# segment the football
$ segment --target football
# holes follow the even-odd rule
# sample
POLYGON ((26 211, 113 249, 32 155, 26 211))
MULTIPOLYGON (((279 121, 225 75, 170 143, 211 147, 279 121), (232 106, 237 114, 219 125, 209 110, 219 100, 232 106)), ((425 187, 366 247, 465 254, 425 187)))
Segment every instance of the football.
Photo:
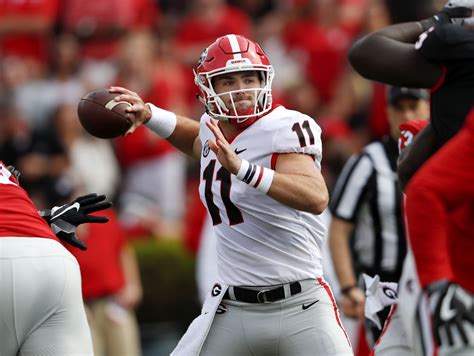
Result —
POLYGON ((104 139, 114 138, 125 134, 132 125, 133 114, 124 111, 132 104, 125 102, 118 102, 113 99, 120 94, 114 93, 110 93, 108 89, 97 89, 83 96, 79 102, 77 112, 81 124, 88 133, 96 137, 104 139))

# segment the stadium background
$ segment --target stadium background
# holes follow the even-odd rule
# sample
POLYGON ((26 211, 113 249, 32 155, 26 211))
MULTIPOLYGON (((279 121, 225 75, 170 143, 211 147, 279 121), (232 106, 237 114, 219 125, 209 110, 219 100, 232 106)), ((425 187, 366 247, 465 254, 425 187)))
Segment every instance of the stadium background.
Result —
MULTIPOLYGON (((0 156, 6 164, 15 164, 22 172, 22 181, 39 208, 67 199, 86 187, 107 193, 120 212, 123 179, 134 166, 169 154, 172 150, 167 144, 156 139, 145 144, 147 136, 98 142, 78 130, 75 112, 78 99, 91 89, 120 84, 138 92, 148 100, 169 110, 196 118, 200 116, 203 107, 195 98, 192 69, 202 50, 217 37, 229 33, 243 34, 259 41, 275 68, 274 95, 276 102, 312 116, 323 129, 323 174, 330 189, 347 158, 369 142, 388 133, 385 110, 385 86, 362 79, 349 66, 346 55, 352 43, 360 36, 389 24, 425 18, 443 5, 442 1, 418 0, 192 0, 0 0, 0 156), (89 177, 87 184, 78 182, 74 161, 93 159, 94 164, 84 175, 89 177), (112 156, 92 157, 99 152, 112 152, 112 156), (82 141, 82 151, 74 145, 82 141), (84 139, 91 150, 84 150, 84 139)), ((186 193, 181 203, 185 210, 178 220, 156 219, 151 212, 138 224, 125 224, 125 230, 138 258, 144 293, 143 300, 137 311, 144 355, 167 354, 199 309, 195 277, 195 257, 202 213, 196 192, 197 174, 196 163, 186 161, 186 193)))

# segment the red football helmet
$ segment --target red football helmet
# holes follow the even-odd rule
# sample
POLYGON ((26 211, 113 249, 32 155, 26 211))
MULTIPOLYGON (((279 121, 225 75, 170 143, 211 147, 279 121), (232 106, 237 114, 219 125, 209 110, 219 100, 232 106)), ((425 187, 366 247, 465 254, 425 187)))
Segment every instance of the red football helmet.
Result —
POLYGON ((399 152, 402 152, 407 146, 411 144, 415 136, 428 125, 428 121, 413 120, 415 121, 410 121, 403 123, 399 126, 400 132, 398 143, 399 152))
POLYGON ((271 110, 272 106, 272 92, 271 87, 274 75, 273 68, 260 46, 256 43, 242 36, 231 34, 219 38, 203 52, 194 71, 195 83, 200 90, 199 100, 204 104, 209 115, 216 119, 229 121, 240 126, 248 126, 260 116, 271 110), (224 93, 217 94, 214 89, 212 79, 220 75, 240 71, 257 71, 260 75, 260 88, 229 91, 224 93), (253 109, 244 113, 238 111, 234 104, 232 94, 244 91, 251 91, 255 93, 255 103, 253 109), (232 107, 228 108, 221 98, 226 95, 230 95, 232 107))

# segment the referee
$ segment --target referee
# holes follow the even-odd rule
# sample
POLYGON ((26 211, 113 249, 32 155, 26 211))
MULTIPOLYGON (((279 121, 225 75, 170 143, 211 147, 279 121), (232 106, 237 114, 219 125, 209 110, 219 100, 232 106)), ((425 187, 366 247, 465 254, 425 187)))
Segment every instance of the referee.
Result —
MULTIPOLYGON (((361 153, 350 158, 344 167, 337 181, 331 198, 330 209, 332 217, 329 234, 329 244, 334 265, 341 289, 340 308, 347 317, 364 320, 364 308, 365 294, 359 283, 362 272, 372 276, 378 273, 381 281, 399 282, 402 265, 406 252, 406 241, 404 223, 401 207, 402 193, 398 185, 397 172, 396 168, 398 155, 397 141, 399 136, 399 126, 404 122, 415 120, 425 120, 430 116, 426 90, 392 87, 388 91, 388 105, 387 109, 390 129, 390 135, 365 147, 361 153)), ((367 337, 371 346, 378 337, 378 329, 368 331, 367 337)))

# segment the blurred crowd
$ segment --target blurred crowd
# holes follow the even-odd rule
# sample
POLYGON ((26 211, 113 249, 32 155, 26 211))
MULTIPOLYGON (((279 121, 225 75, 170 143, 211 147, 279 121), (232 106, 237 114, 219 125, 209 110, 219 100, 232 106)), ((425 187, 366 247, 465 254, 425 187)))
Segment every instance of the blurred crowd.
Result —
MULTIPOLYGON (((421 19, 433 13, 443 2, 424 0, 86 0, 0 0, 0 158, 8 165, 15 165, 21 172, 20 181, 40 209, 56 205, 82 193, 97 192, 105 194, 114 201, 120 226, 127 238, 139 236, 189 236, 187 246, 196 247, 192 232, 196 229, 197 193, 195 186, 198 181, 197 166, 188 160, 165 141, 143 128, 132 135, 114 140, 102 140, 91 137, 82 130, 75 111, 80 98, 90 90, 115 85, 127 87, 160 107, 198 119, 204 108, 196 98, 192 69, 203 50, 218 37, 230 33, 246 35, 260 43, 275 68, 274 95, 276 102, 309 115, 323 128, 323 174, 330 190, 346 160, 365 145, 389 132, 386 114, 386 87, 364 80, 351 69, 347 61, 347 52, 353 42, 362 35, 392 23, 421 19)), ((132 305, 138 302, 140 292, 137 286, 127 302, 132 305)))

